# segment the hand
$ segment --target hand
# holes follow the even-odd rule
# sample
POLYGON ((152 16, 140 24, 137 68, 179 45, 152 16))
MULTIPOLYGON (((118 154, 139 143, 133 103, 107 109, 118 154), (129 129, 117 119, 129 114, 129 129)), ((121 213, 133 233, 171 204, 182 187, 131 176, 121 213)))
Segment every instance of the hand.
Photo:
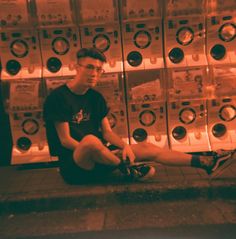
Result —
POLYGON ((123 149, 122 156, 123 160, 127 160, 125 159, 128 158, 130 162, 130 164, 134 164, 135 158, 135 154, 134 154, 132 149, 131 149, 130 145, 127 144, 123 149))

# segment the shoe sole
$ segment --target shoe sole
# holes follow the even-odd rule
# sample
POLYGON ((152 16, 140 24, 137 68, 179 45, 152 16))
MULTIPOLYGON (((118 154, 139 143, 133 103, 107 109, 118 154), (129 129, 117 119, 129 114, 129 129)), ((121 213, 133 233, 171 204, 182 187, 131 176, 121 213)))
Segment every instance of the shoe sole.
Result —
MULTIPOLYGON (((220 176, 225 170, 227 168, 231 165, 234 160, 236 160, 236 152, 234 151, 233 153, 227 161, 221 166, 211 173, 210 177, 212 178, 216 178, 220 176)), ((224 157, 224 155, 222 158, 223 161, 224 157)))
POLYGON ((156 173, 156 171, 154 167, 150 167, 150 169, 148 173, 148 174, 143 177, 137 179, 134 181, 144 182, 148 181, 153 178, 156 173))

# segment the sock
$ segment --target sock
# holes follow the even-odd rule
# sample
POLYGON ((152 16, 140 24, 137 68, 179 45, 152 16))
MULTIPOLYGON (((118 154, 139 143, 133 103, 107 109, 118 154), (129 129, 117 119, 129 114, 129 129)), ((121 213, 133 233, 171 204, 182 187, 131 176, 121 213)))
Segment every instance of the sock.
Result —
POLYGON ((205 156, 193 155, 192 154, 191 165, 192 167, 201 168, 206 170, 206 169, 210 168, 213 164, 212 157, 205 156))
POLYGON ((201 159, 200 161, 200 156, 198 155, 192 155, 191 162, 191 167, 202 168, 201 159))

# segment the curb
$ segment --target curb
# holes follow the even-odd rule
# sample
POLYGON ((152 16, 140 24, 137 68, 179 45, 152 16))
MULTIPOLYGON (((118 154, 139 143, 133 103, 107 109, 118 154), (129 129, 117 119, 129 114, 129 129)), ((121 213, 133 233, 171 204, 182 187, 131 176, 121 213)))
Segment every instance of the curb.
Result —
POLYGON ((180 184, 172 184, 144 183, 120 185, 94 186, 84 188, 79 186, 65 191, 54 191, 37 193, 33 192, 19 194, 19 193, 6 196, 0 196, 0 214, 24 213, 44 211, 63 210, 77 208, 92 208, 111 207, 119 204, 120 205, 136 203, 143 203, 159 201, 171 200, 175 201, 180 200, 207 199, 205 200, 218 199, 226 199, 224 200, 236 199, 236 181, 229 182, 217 181, 212 182, 200 181, 196 181, 194 182, 188 182, 180 184))

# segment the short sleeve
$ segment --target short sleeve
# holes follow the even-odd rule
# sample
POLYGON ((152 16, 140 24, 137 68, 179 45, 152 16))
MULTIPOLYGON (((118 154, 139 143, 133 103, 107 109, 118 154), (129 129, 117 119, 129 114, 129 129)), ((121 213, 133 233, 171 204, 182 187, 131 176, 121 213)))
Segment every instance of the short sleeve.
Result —
POLYGON ((60 94, 50 94, 46 99, 44 104, 43 111, 44 120, 46 121, 61 122, 66 122, 69 120, 68 113, 68 107, 66 107, 65 102, 60 94))
POLYGON ((99 96, 97 107, 98 107, 97 110, 99 119, 101 120, 105 117, 106 117, 109 111, 109 109, 107 105, 107 103, 103 96, 100 93, 99 96))

